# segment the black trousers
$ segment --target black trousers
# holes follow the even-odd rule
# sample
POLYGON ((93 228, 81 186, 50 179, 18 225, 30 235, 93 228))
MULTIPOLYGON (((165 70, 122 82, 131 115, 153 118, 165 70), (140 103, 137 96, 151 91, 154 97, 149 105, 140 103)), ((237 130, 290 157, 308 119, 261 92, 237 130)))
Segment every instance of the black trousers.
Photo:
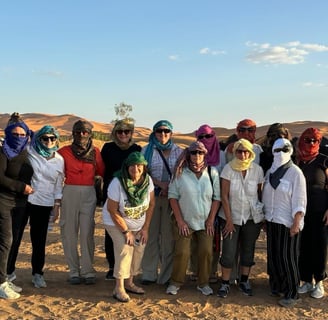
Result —
POLYGON ((43 269, 45 261, 45 250, 50 213, 53 207, 41 206, 35 205, 28 203, 25 211, 19 215, 12 215, 13 231, 13 241, 8 260, 7 271, 7 275, 15 271, 15 266, 23 233, 28 220, 29 218, 30 230, 30 237, 32 245, 32 254, 31 258, 32 272, 32 276, 36 273, 43 275, 43 269))
POLYGON ((114 254, 114 250, 113 243, 112 239, 106 230, 105 231, 105 251, 107 262, 108 260, 109 269, 114 269, 115 259, 114 254))

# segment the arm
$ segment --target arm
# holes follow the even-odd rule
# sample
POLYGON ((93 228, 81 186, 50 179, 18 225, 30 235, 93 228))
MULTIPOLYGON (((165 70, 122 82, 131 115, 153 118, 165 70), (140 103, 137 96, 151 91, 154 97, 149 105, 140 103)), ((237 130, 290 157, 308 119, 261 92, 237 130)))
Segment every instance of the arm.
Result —
POLYGON ((225 238, 230 235, 235 231, 231 215, 231 210, 229 200, 230 185, 230 181, 223 178, 221 180, 221 195, 222 205, 226 221, 226 223, 224 228, 222 232, 223 237, 225 238))
POLYGON ((177 199, 173 198, 170 198, 169 201, 174 215, 178 225, 179 234, 184 236, 188 236, 189 234, 189 228, 185 221, 184 221, 179 204, 177 199))
POLYGON ((290 229, 290 236, 292 237, 300 232, 300 224, 302 217, 303 219, 304 213, 300 211, 298 211, 295 215, 294 217, 293 224, 290 229))
POLYGON ((220 201, 218 200, 213 200, 211 206, 210 212, 208 217, 205 222, 205 225, 207 234, 213 236, 215 231, 214 228, 214 222, 215 218, 220 206, 220 201))
POLYGON ((142 243, 143 244, 147 243, 148 239, 148 233, 149 227, 153 213, 155 206, 155 197, 154 192, 153 190, 150 194, 150 199, 149 206, 145 214, 146 214, 146 217, 145 222, 142 228, 139 232, 140 236, 141 234, 140 240, 142 243))
POLYGON ((132 232, 129 232, 128 228, 124 219, 121 215, 118 209, 119 209, 119 202, 113 200, 109 198, 107 200, 107 209, 110 214, 113 221, 119 230, 123 233, 126 238, 126 243, 131 246, 133 246, 135 238, 132 232))

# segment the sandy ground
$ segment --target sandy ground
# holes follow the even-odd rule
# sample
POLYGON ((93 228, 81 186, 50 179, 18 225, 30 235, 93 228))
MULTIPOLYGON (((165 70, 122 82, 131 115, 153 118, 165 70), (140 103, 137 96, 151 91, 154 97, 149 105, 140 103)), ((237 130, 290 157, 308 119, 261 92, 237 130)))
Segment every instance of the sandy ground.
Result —
MULTIPOLYGON (((11 301, 1 299, 0 319, 161 319, 286 319, 328 319, 328 300, 327 295, 322 299, 315 300, 307 295, 302 295, 302 301, 295 307, 288 309, 280 307, 277 303, 278 298, 270 297, 266 272, 266 260, 265 235, 261 233, 256 252, 256 264, 253 268, 251 278, 254 293, 253 297, 244 296, 236 287, 232 287, 229 296, 225 299, 220 298, 215 295, 206 297, 196 290, 196 283, 187 279, 186 283, 175 296, 165 294, 165 287, 161 285, 152 285, 145 287, 146 295, 130 295, 132 299, 127 303, 120 303, 113 299, 112 294, 114 281, 104 281, 107 268, 103 246, 104 230, 101 224, 101 208, 98 208, 96 214, 96 224, 95 239, 96 243, 95 258, 95 267, 97 271, 97 283, 93 285, 70 285, 67 281, 68 274, 61 244, 58 225, 49 232, 48 239, 46 263, 44 276, 48 284, 48 288, 36 289, 31 282, 30 257, 31 249, 28 227, 25 232, 18 260, 16 273, 17 277, 16 284, 24 288, 20 299, 11 301)), ((215 284, 211 286, 216 293, 219 284, 215 284)), ((328 281, 326 281, 325 288, 328 293, 328 281)))

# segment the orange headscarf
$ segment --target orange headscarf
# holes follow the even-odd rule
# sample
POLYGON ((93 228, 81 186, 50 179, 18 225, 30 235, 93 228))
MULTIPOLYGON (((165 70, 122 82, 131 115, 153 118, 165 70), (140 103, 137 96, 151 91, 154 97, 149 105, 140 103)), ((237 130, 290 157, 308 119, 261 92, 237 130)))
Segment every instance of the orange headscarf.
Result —
POLYGON ((298 146, 297 155, 299 160, 302 161, 306 162, 311 160, 315 158, 319 153, 320 144, 322 139, 322 135, 317 128, 308 128, 303 132, 298 141, 298 146), (310 141, 313 140, 313 142, 310 141))

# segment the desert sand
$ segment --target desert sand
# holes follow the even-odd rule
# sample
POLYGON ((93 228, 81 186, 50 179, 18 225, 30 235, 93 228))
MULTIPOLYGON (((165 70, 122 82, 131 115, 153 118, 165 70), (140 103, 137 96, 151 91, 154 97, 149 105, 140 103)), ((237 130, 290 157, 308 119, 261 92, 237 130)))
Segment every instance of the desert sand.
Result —
MULTIPOLYGON (((251 279, 255 296, 250 297, 243 295, 236 287, 232 287, 229 296, 225 299, 220 298, 215 295, 206 297, 196 290, 196 283, 186 278, 186 283, 175 296, 165 294, 165 286, 156 284, 143 287, 147 290, 145 295, 130 295, 132 299, 127 303, 120 303, 112 297, 114 281, 105 281, 107 266, 103 245, 104 231, 101 221, 101 209, 99 206, 96 211, 95 250, 95 267, 97 271, 97 283, 93 285, 71 285, 67 282, 68 272, 63 253, 60 237, 58 222, 48 234, 46 263, 44 271, 44 275, 48 288, 35 289, 31 282, 31 271, 30 262, 31 248, 28 225, 25 231, 18 259, 16 272, 17 276, 16 285, 24 287, 21 297, 16 300, 1 300, 0 319, 121 319, 243 319, 328 319, 328 296, 317 300, 312 298, 306 294, 302 296, 302 301, 295 307, 288 309, 280 307, 277 303, 278 299, 270 296, 266 271, 266 249, 265 234, 262 232, 257 243, 256 254, 256 264, 252 270, 251 279)), ((213 284, 212 288, 217 292, 219 284, 213 284)), ((325 288, 328 293, 328 281, 326 281, 325 288)), ((141 280, 137 278, 137 283, 141 280)))

